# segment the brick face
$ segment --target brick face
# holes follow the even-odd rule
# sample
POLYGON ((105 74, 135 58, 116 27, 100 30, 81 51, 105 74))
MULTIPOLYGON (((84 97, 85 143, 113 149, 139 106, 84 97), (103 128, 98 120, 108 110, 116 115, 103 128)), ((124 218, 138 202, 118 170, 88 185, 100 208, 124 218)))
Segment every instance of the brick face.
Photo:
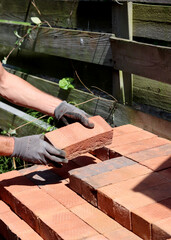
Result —
POLYGON ((143 161, 158 157, 167 156, 171 156, 171 144, 165 144, 165 145, 157 147, 142 151, 135 153, 134 153, 127 155, 127 157, 134 160, 138 162, 143 162, 143 161))
POLYGON ((151 224, 155 224, 155 222, 157 222, 163 219, 166 219, 170 217, 171 215, 171 210, 170 212, 171 206, 171 198, 167 199, 165 199, 162 201, 150 204, 141 208, 139 208, 133 211, 132 216, 133 232, 134 232, 138 235, 144 239, 152 239, 151 224))
POLYGON ((113 130, 104 119, 99 116, 94 116, 96 117, 91 117, 90 119, 95 125, 94 129, 89 129, 77 122, 64 127, 45 134, 46 138, 57 148, 62 149, 66 152, 66 158, 71 159, 89 151, 102 147, 111 143, 113 136, 113 130))
POLYGON ((22 220, 13 212, 11 210, 4 202, 0 201, 0 234, 6 239, 13 240, 17 239, 16 240, 20 239, 25 240, 32 239, 37 240, 41 240, 42 238, 26 223, 22 220))
POLYGON ((114 148, 115 151, 125 156, 132 153, 142 151, 148 149, 149 149, 169 143, 169 140, 167 140, 162 138, 156 137, 158 136, 154 136, 148 139, 144 139, 139 141, 136 139, 136 140, 133 144, 131 143, 123 145, 125 144, 123 144, 114 148))

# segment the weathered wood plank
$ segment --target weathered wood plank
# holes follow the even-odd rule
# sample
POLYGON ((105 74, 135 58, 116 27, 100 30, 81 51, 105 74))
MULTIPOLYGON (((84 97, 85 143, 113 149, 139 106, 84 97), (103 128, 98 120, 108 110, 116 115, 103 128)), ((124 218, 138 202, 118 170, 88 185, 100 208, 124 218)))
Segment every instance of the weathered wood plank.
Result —
POLYGON ((116 111, 114 115, 114 121, 117 127, 118 126, 126 124, 132 124, 139 127, 156 134, 159 136, 166 138, 171 139, 171 130, 170 132, 171 126, 171 122, 162 119, 143 112, 136 110, 135 109, 128 106, 125 106, 121 104, 118 104, 117 107, 116 111))
MULTIPOLYGON (((162 119, 142 112, 130 107, 121 104, 117 104, 117 108, 115 112, 112 111, 114 102, 110 100, 106 101, 103 97, 98 100, 94 100, 79 106, 88 113, 92 115, 101 115, 105 119, 113 126, 115 125, 118 126, 126 124, 131 124, 135 125, 159 135, 166 138, 171 139, 171 132, 168 130, 171 129, 171 122, 162 119)), ((78 103, 92 99, 94 95, 81 91, 74 89, 70 91, 66 91, 59 89, 58 84, 50 82, 41 78, 25 74, 11 69, 6 69, 10 72, 16 74, 20 76, 38 88, 50 94, 65 100, 74 102, 78 103)))
MULTIPOLYGON (((5 103, 1 102, 0 103, 0 128, 5 130, 14 129, 28 122, 35 120, 35 118, 5 103)), ((23 136, 35 134, 39 134, 45 132, 50 126, 50 125, 39 120, 34 121, 36 122, 32 122, 23 127, 18 129, 17 132, 17 133, 19 136, 23 136)))
POLYGON ((134 85, 133 86, 133 90, 134 102, 142 104, 145 104, 149 106, 153 106, 162 109, 171 113, 171 85, 160 82, 146 78, 138 76, 139 75, 134 75, 133 78, 134 85))
POLYGON ((27 12, 30 2, 30 0, 23 0, 25 1, 17 0, 14 1, 10 0, 1 0, 0 5, 0 19, 8 20, 19 21, 23 21, 24 23, 26 16, 27 12))
MULTIPOLYGON (((76 60, 94 63, 97 64, 111 66, 111 62, 110 45, 109 38, 112 34, 107 34, 95 33, 83 31, 72 30, 62 29, 51 29, 44 27, 40 28, 34 43, 34 51, 37 52, 47 53, 53 55, 76 60)), ((29 42, 23 46, 27 49, 30 49, 30 45, 29 42)))
MULTIPOLYGON (((31 34, 30 33, 31 38, 26 39, 22 45, 22 48, 33 51, 66 58, 82 61, 93 63, 101 65, 112 66, 112 58, 110 44, 110 37, 112 34, 99 33, 83 31, 54 28, 40 27, 39 29, 33 30, 31 34)), ((3 44, 7 46, 14 46, 16 41, 16 37, 13 32, 18 29, 22 37, 27 31, 28 27, 26 26, 12 24, 6 23, 0 23, 0 44, 3 44)))
POLYGON ((171 84, 171 48, 158 46, 147 44, 140 43, 133 41, 118 39, 111 37, 111 41, 112 49, 113 56, 114 68, 120 70, 142 76, 157 80, 162 82, 171 84))
POLYGON ((134 36, 137 37, 149 38, 154 39, 167 41, 171 41, 170 37, 171 35, 171 26, 170 28, 171 20, 171 6, 154 5, 138 4, 134 4, 133 7, 134 30, 134 36))

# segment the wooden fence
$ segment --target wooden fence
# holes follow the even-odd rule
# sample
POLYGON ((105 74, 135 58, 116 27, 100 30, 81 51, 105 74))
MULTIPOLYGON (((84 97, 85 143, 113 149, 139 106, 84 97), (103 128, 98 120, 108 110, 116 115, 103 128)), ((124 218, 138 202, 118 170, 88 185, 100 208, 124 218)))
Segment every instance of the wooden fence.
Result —
MULTIPOLYGON (((132 107, 132 100, 145 104, 160 108, 167 112, 171 112, 171 60, 171 42, 170 38, 171 34, 171 0, 143 0, 129 1, 119 0, 120 5, 115 1, 103 1, 53 0, 37 0, 33 1, 29 0, 22 1, 18 0, 1 0, 0 9, 0 51, 1 59, 6 56, 13 46, 17 39, 13 32, 16 31, 22 36, 27 32, 28 28, 35 28, 31 21, 31 17, 36 16, 46 23, 32 32, 30 38, 25 41, 22 45, 22 50, 14 52, 8 61, 17 66, 21 66, 29 70, 35 68, 36 58, 39 62, 36 66, 35 72, 55 65, 60 77, 60 69, 65 68, 67 73, 67 59, 74 61, 75 65, 79 63, 80 68, 86 68, 80 75, 81 79, 86 83, 90 81, 89 78, 96 82, 97 87, 107 85, 111 92, 120 102, 114 115, 109 114, 113 106, 113 102, 100 100, 83 105, 83 109, 92 114, 101 114, 112 121, 114 120, 116 125, 131 123, 158 133, 161 135, 171 138, 167 130, 171 126, 169 121, 152 116, 142 112, 132 107), (65 67, 61 66, 60 62, 64 63, 65 67), (51 24, 51 28, 47 25, 51 24), (102 110, 98 112, 98 108, 102 110)), ((53 83, 41 80, 32 76, 34 79, 33 84, 46 91, 52 94, 53 83), (52 87, 43 87, 44 84, 52 87)), ((78 102, 80 96, 85 96, 80 99, 88 99, 93 96, 74 90, 70 93, 61 95, 54 94, 66 99, 73 94, 74 101, 78 102)))

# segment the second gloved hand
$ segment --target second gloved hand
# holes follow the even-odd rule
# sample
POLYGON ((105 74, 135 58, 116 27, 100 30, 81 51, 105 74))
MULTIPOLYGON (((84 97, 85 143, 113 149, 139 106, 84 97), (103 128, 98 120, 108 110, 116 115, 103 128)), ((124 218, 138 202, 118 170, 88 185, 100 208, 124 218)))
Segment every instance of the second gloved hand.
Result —
POLYGON ((75 122, 79 122, 85 126, 85 127, 89 128, 93 128, 94 126, 95 125, 91 122, 90 122, 88 118, 90 116, 87 113, 80 109, 76 107, 71 104, 70 104, 65 101, 61 102, 58 107, 57 106, 54 112, 56 120, 60 120, 65 124, 63 125, 67 125, 71 122, 69 121, 72 120, 75 122))
POLYGON ((49 162, 50 161, 58 163, 67 163, 68 161, 65 157, 65 153, 63 150, 57 149, 54 147, 49 143, 44 140, 44 135, 33 135, 31 136, 22 137, 20 138, 14 137, 14 149, 13 153, 10 157, 18 157, 26 161, 31 162, 35 164, 48 164, 49 162))

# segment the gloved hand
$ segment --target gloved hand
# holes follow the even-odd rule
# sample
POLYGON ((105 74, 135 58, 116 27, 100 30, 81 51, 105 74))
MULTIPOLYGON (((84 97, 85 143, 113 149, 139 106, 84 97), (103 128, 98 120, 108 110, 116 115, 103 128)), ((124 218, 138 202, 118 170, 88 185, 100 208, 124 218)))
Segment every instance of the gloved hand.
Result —
POLYGON ((57 120, 61 120, 64 124, 64 125, 68 125, 70 120, 76 121, 77 122, 81 122, 85 127, 89 128, 93 128, 94 126, 94 124, 90 122, 88 118, 90 116, 82 110, 76 107, 71 104, 70 104, 65 101, 64 101, 57 107, 56 108, 54 112, 55 113, 55 117, 57 120))
POLYGON ((50 160, 51 161, 57 163, 67 163, 68 161, 65 157, 65 153, 63 150, 57 149, 54 147, 49 143, 44 140, 44 135, 33 135, 29 136, 19 138, 15 137, 14 138, 14 149, 13 153, 10 157, 18 157, 26 161, 31 162, 35 164, 48 164, 50 160))

